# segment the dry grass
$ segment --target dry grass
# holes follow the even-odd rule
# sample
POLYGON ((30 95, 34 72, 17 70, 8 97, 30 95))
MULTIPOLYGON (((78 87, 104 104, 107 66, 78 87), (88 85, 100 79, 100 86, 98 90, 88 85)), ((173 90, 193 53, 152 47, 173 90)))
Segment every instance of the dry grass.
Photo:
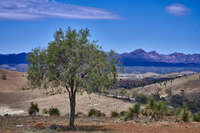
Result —
MULTIPOLYGON (((141 87, 137 88, 138 92, 144 94, 148 95, 153 94, 155 93, 157 88, 162 88, 161 95, 166 95, 166 90, 172 88, 172 91, 173 95, 176 94, 180 94, 181 90, 184 90, 185 92, 185 94, 195 93, 200 92, 200 74, 198 73, 196 74, 190 75, 175 79, 171 81, 167 81, 165 86, 164 83, 165 82, 159 83, 157 83, 145 86, 146 87, 141 87)), ((131 89, 134 90, 135 90, 135 88, 131 89)))
POLYGON ((117 122, 116 123, 117 119, 103 118, 93 118, 93 119, 85 117, 76 119, 76 129, 72 130, 68 128, 68 119, 61 117, 24 117, 19 117, 0 118, 0 132, 3 133, 89 133, 87 132, 94 133, 200 133, 200 124, 198 123, 180 123, 166 122, 144 123, 140 123, 126 122, 128 123, 117 122), (49 128, 51 127, 56 127, 54 128, 49 128))

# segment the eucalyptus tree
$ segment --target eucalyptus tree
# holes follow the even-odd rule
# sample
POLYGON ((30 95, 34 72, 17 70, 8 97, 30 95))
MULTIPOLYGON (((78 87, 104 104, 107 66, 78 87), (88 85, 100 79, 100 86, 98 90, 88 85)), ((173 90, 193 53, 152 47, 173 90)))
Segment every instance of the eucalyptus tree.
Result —
POLYGON ((62 88, 68 92, 70 104, 70 115, 69 126, 74 129, 75 114, 76 100, 76 96, 77 92, 83 92, 85 91, 89 93, 96 92, 102 92, 107 89, 108 89, 116 82, 117 78, 117 64, 119 60, 116 56, 113 51, 106 53, 97 45, 97 41, 92 41, 89 39, 90 33, 88 29, 82 29, 78 31, 73 29, 69 27, 64 34, 62 29, 56 31, 53 41, 49 43, 47 48, 43 49, 37 48, 30 53, 28 57, 29 64, 28 73, 28 79, 34 88, 38 87, 45 88, 48 86, 55 86, 57 92, 62 88))

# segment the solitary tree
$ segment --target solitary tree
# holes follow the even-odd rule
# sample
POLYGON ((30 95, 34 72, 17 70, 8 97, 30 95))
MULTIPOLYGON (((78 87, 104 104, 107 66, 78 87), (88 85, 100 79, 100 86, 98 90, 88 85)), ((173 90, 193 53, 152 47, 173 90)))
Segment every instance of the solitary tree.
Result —
POLYGON ((28 79, 34 88, 39 87, 43 88, 49 86, 54 86, 58 92, 61 89, 65 89, 69 96, 70 106, 70 119, 69 123, 70 128, 74 128, 75 113, 76 99, 76 93, 85 91, 89 93, 94 92, 102 92, 106 89, 110 88, 112 84, 116 83, 117 77, 117 65, 118 60, 115 55, 113 51, 106 53, 102 51, 100 47, 96 45, 96 41, 91 41, 87 38, 91 35, 90 34, 88 29, 82 29, 78 31, 68 28, 65 34, 61 29, 56 32, 54 36, 54 40, 47 45, 49 46, 45 49, 36 48, 29 54, 28 58, 29 64, 28 75, 28 79))

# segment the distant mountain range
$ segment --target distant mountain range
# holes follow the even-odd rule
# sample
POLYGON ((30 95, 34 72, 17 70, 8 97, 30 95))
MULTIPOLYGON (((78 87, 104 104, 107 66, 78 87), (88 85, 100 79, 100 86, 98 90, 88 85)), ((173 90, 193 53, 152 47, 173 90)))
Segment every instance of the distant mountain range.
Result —
MULTIPOLYGON (((173 53, 168 55, 162 54, 160 54, 155 51, 147 52, 142 49, 138 49, 134 51, 129 53, 117 54, 121 59, 122 64, 125 66, 145 66, 164 67, 200 67, 200 54, 191 54, 177 53, 173 53)), ((27 69, 27 65, 28 63, 26 58, 28 54, 29 53, 21 53, 19 54, 0 54, 0 68, 4 68, 13 70, 22 71, 26 71, 27 69)))
POLYGON ((134 51, 129 53, 124 53, 120 55, 123 59, 126 58, 124 59, 139 60, 145 62, 156 62, 173 63, 195 63, 200 64, 200 54, 192 54, 176 53, 178 52, 167 55, 163 54, 160 54, 155 51, 147 52, 142 49, 138 49, 134 51))

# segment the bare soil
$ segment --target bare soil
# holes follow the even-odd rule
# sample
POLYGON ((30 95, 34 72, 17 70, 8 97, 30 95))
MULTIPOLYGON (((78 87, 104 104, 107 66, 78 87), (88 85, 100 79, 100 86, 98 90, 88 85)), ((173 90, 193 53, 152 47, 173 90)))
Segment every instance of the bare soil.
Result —
POLYGON ((68 119, 64 117, 47 117, 41 116, 33 117, 23 116, 25 117, 19 116, 15 117, 1 117, 0 120, 0 133, 89 133, 87 132, 96 133, 200 133, 200 123, 180 123, 166 122, 144 123, 140 123, 128 122, 126 123, 118 122, 118 119, 104 118, 93 118, 81 117, 76 119, 76 129, 72 130, 68 128, 68 119))

